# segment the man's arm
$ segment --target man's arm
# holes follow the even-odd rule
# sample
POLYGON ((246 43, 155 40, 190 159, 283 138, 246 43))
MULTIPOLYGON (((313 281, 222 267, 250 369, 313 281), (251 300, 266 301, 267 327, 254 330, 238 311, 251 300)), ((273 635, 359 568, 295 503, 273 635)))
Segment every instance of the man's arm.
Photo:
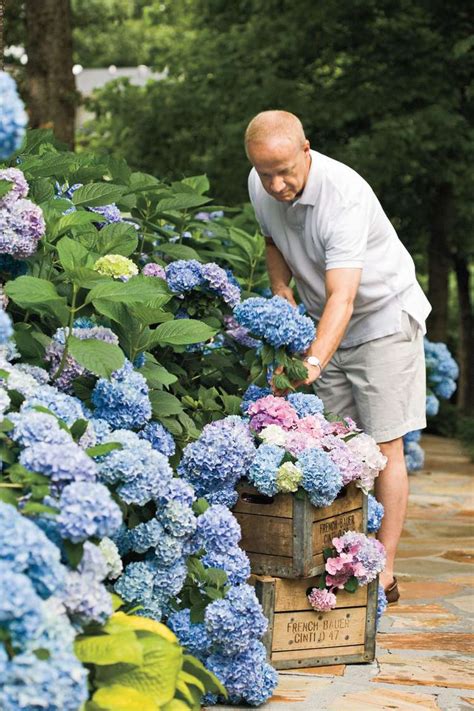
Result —
MULTIPOLYGON (((337 268, 326 271, 326 303, 317 330, 317 337, 304 355, 308 356, 312 355, 318 357, 324 369, 339 346, 342 340, 353 311, 353 303, 357 293, 361 277, 362 269, 354 268, 337 268)), ((308 371, 308 379, 297 384, 311 384, 320 374, 320 368, 305 363, 308 371)))
POLYGON ((265 237, 266 247, 266 262, 272 291, 274 295, 278 295, 284 298, 296 307, 296 303, 292 289, 289 286, 292 276, 291 272, 283 256, 270 237, 265 237))

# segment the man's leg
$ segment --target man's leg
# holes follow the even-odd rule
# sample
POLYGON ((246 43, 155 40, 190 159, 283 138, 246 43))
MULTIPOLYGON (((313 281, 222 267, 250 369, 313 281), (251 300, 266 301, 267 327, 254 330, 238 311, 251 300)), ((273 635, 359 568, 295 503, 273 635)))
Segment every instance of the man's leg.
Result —
POLYGON ((383 504, 385 511, 381 526, 377 537, 385 546, 387 557, 385 570, 380 574, 380 583, 385 589, 393 582, 395 556, 398 544, 402 531, 406 513, 409 489, 408 478, 403 451, 403 441, 401 437, 391 441, 378 443, 381 450, 388 460, 386 467, 375 480, 375 493, 377 500, 383 504))

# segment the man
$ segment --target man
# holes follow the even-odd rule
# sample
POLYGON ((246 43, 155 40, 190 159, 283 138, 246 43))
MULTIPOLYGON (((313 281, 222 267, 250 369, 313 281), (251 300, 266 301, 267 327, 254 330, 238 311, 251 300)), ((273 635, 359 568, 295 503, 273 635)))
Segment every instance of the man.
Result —
POLYGON ((425 372, 423 336, 430 305, 416 280, 413 260, 402 244, 371 188, 364 179, 348 166, 312 150, 298 118, 285 111, 264 111, 252 119, 245 133, 246 152, 253 167, 249 177, 249 194, 266 241, 267 266, 273 292, 296 304, 290 282, 293 276, 299 294, 309 313, 317 323, 317 337, 304 357, 308 373, 306 384, 314 384, 328 411, 352 417, 362 429, 373 437, 388 460, 385 468, 376 481, 376 496, 386 509, 379 536, 387 551, 386 568, 380 579, 391 602, 395 602, 399 596, 394 570, 394 560, 405 517, 408 498, 408 478, 404 460, 402 436, 409 431, 425 427, 425 372))

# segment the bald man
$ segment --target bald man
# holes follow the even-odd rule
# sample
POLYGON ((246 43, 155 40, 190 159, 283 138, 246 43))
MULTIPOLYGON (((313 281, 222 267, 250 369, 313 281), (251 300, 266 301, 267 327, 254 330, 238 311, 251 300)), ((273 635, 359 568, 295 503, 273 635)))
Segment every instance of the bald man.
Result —
POLYGON ((387 566, 381 577, 389 602, 395 602, 399 596, 394 570, 395 555, 405 516, 408 497, 408 481, 403 452, 403 435, 410 431, 425 428, 425 368, 423 346, 426 318, 431 308, 416 279, 413 260, 401 242, 368 183, 351 168, 311 149, 299 119, 290 112, 267 111, 257 115, 248 125, 245 137, 246 152, 253 167, 249 176, 249 195, 266 241, 267 267, 273 292, 296 304, 290 283, 293 278, 300 297, 317 325, 317 337, 303 358, 309 374, 305 384, 314 384, 328 411, 351 417, 377 442, 389 462, 376 481, 376 497, 386 508, 379 536, 387 551, 387 566))

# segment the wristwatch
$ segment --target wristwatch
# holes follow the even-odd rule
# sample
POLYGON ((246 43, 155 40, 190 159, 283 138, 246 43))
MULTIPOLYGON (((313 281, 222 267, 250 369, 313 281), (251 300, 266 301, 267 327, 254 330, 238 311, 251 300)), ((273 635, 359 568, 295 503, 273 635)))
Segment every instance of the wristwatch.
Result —
POLYGON ((319 373, 318 378, 321 377, 322 371, 322 367, 321 362, 318 357, 314 356, 309 356, 304 358, 304 362, 306 362, 310 365, 313 366, 318 367, 320 372, 319 373))

